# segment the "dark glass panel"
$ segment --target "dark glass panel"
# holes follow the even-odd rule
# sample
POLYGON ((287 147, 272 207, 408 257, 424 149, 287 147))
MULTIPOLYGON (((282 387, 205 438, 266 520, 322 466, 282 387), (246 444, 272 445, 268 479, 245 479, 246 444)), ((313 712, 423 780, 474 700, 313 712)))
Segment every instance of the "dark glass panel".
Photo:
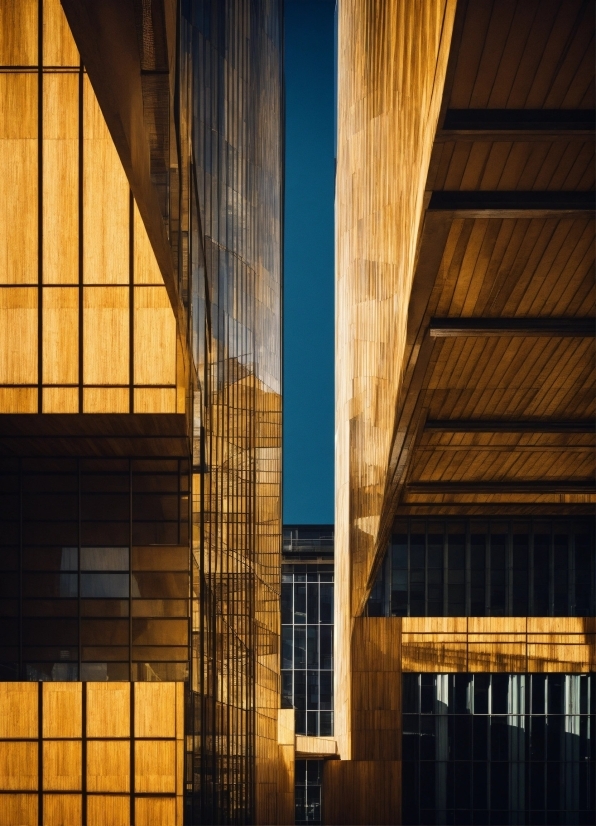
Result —
POLYGON ((490 679, 490 674, 475 674, 473 679, 474 693, 474 714, 488 714, 488 706, 490 679))
POLYGON ((293 672, 290 670, 281 671, 281 678, 282 686, 281 690, 282 696, 282 708, 291 708, 293 705, 293 672))
POLYGON ((418 690, 418 674, 403 674, 402 679, 402 710, 404 714, 411 713, 419 713, 418 690))
POLYGON ((555 533, 554 538, 554 606, 553 608, 554 616, 563 616, 568 615, 569 611, 568 600, 568 567, 569 563, 568 556, 568 535, 561 533, 555 533))
POLYGON ((493 533, 490 539, 490 612, 491 616, 504 616, 506 609, 506 575, 507 553, 507 534, 493 533))
POLYGON ((498 673, 491 676, 491 714, 506 714, 508 710, 508 702, 509 678, 509 674, 498 673))
POLYGON ((333 626, 327 625, 329 626, 320 626, 319 632, 320 634, 320 667, 324 669, 333 669, 333 626))
POLYGON ((298 624, 306 624, 306 584, 298 583, 294 587, 294 622, 298 624))
POLYGON ((512 609, 510 613, 514 616, 527 616, 528 612, 529 568, 529 542, 530 538, 529 533, 514 533, 512 547, 512 609))
POLYGON ((281 620, 282 624, 291 624, 293 621, 293 584, 290 582, 282 582, 281 607, 281 620))
POLYGON ((546 616, 550 615, 550 600, 549 591, 550 569, 551 535, 544 533, 535 533, 534 538, 534 546, 533 567, 534 571, 533 584, 533 616, 546 616))
POLYGON ((319 587, 318 583, 309 583, 307 586, 307 623, 312 624, 319 622, 319 587))
POLYGON ((307 628, 307 660, 306 664, 307 668, 319 668, 319 630, 318 626, 309 626, 307 628))
POLYGON ((294 648, 293 643, 293 626, 282 626, 282 669, 289 669, 293 668, 293 652, 294 648))
POLYGON ((307 670, 307 710, 319 710, 319 672, 315 670, 307 670))
POLYGON ((322 710, 329 711, 333 709, 333 674, 329 671, 319 671, 320 683, 320 707, 322 710))
POLYGON ((129 596, 129 574, 97 573, 86 573, 80 575, 81 589, 81 597, 90 598, 125 598, 129 596))
POLYGON ((302 670, 296 670, 294 673, 294 705, 298 710, 306 710, 306 671, 302 670))
POLYGON ((294 629, 294 668, 306 668, 306 628, 297 626, 294 629))

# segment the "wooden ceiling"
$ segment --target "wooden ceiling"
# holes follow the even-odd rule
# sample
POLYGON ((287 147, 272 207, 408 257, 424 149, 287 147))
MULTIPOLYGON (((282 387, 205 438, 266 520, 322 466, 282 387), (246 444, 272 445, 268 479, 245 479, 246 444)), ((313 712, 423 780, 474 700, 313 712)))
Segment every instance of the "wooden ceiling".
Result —
POLYGON ((594 233, 594 4, 573 0, 472 0, 458 4, 440 118, 427 179, 424 217, 409 308, 405 375, 398 403, 379 548, 395 514, 593 512, 596 503, 595 422, 596 411, 594 233))

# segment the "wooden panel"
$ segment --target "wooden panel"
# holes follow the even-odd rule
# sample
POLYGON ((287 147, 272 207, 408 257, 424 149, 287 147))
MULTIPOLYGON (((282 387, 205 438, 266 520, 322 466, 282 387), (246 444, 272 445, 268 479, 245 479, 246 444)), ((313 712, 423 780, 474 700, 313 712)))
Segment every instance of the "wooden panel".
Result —
POLYGON ((80 738, 82 734, 82 683, 58 683, 48 682, 43 684, 43 738, 60 738, 67 737, 80 738))
POLYGON ((83 325, 84 331, 83 354, 83 378, 85 384, 129 384, 129 310, 128 289, 124 287, 85 287, 83 291, 83 325))
POLYGON ((176 389, 160 388, 135 388, 134 393, 134 408, 136 413, 176 413, 176 389))
POLYGON ((134 280, 135 284, 146 284, 163 285, 163 278, 156 259, 144 224, 141 218, 136 201, 134 207, 134 280))
POLYGON ((130 742, 125 740, 89 740, 87 744, 87 791, 92 792, 130 792, 130 742))
POLYGON ((103 796, 90 794, 87 799, 87 826, 130 826, 130 800, 128 796, 119 796, 115 795, 103 796))
POLYGON ((354 760, 400 760, 401 756, 401 638, 402 622, 400 618, 360 618, 355 619, 352 642, 352 755, 354 760))
POLYGON ((87 682, 87 737, 130 737, 130 683, 105 683, 87 682))
POLYGON ((0 806, 0 826, 15 826, 16 823, 20 826, 37 826, 38 822, 38 799, 37 794, 33 795, 29 794, 15 794, 2 796, 2 806, 0 806))
POLYGON ((164 798, 154 797, 152 798, 136 798, 135 803, 135 826, 153 826, 158 823, 163 824, 172 824, 176 826, 181 826, 181 821, 177 821, 176 802, 174 798, 164 798))
POLYGON ((135 684, 135 737, 176 737, 176 684, 171 682, 166 683, 152 682, 140 682, 135 684))
POLYGON ((322 792, 325 823, 329 825, 346 826, 370 826, 370 824, 398 824, 401 820, 401 761, 342 761, 331 760, 325 761, 322 792))
POLYGON ((0 4, 0 66, 29 66, 37 63, 38 26, 38 5, 37 0, 3 0, 0 4))
POLYGON ((51 794, 44 794, 43 799, 44 826, 80 826, 82 819, 82 800, 81 795, 71 794, 67 795, 51 794))
POLYGON ((0 387, 0 412, 5 413, 38 413, 38 398, 37 388, 6 388, 0 387))
POLYGON ((43 62, 45 66, 78 66, 80 61, 78 51, 59 0, 43 0, 43 62))
POLYGON ((0 741, 0 790, 21 791, 36 790, 38 785, 37 742, 32 742, 0 741))
MULTIPOLYGON (((176 793, 176 755, 175 742, 170 740, 136 740, 135 745, 135 792, 176 793)), ((138 683, 135 685, 152 685, 152 683, 138 683)))
POLYGON ((0 284, 35 284, 38 279, 37 252, 37 189, 38 185, 37 136, 37 77, 33 74, 12 73, 6 74, 0 73, 0 172, 0 284))
POLYGON ((42 393, 42 413, 69 413, 71 414, 79 412, 79 393, 78 388, 64 387, 45 387, 42 393))
POLYGON ((129 413, 129 391, 125 388, 85 388, 83 392, 83 413, 129 413))
POLYGON ((79 279, 79 250, 78 246, 79 218, 78 187, 79 161, 79 80, 76 74, 50 73, 44 75, 43 92, 43 230, 43 283, 64 284, 77 284, 79 279))
POLYGON ((79 360, 79 290, 75 287, 53 287, 43 289, 43 358, 42 379, 45 384, 78 384, 79 360))
POLYGON ((393 420, 405 345, 406 317, 416 255, 416 240, 422 214, 424 190, 442 94, 456 4, 450 0, 437 0, 421 4, 378 3, 373 0, 355 0, 340 3, 338 30, 338 122, 336 254, 336 422, 336 625, 335 718, 341 756, 349 757, 350 618, 359 612, 373 560, 385 485, 385 476, 394 426, 393 420))
POLYGON ((134 378, 135 384, 145 384, 176 385, 176 325, 174 316, 165 287, 140 287, 134 289, 134 378))
POLYGON ((37 290, 33 288, 5 288, 0 290, 0 384, 32 384, 37 382, 37 290))
POLYGON ((130 200, 128 183, 118 155, 109 133, 89 80, 85 75, 83 128, 84 142, 84 197, 83 201, 84 241, 83 277, 86 284, 126 284, 129 280, 129 224, 130 200))
POLYGON ((0 738, 38 738, 38 687, 36 683, 22 683, 0 682, 0 738))
POLYGON ((402 618, 402 670, 413 672, 522 672, 526 671, 557 672, 584 672, 590 669, 593 659, 595 632, 593 618, 564 617, 560 618, 488 617, 463 618, 402 618))
POLYGON ((81 741, 61 740, 43 740, 43 790, 54 790, 59 791, 78 790, 82 789, 82 745, 81 741))

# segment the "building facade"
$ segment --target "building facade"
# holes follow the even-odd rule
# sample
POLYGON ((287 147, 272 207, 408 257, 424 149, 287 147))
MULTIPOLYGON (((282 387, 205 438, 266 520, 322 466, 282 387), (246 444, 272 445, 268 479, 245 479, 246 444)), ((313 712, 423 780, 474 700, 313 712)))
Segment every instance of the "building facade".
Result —
POLYGON ((64 0, 0 0, 0 161, 3 170, 0 224, 0 339, 1 587, 0 822, 173 823, 290 822, 284 790, 290 780, 278 746, 281 522, 281 426, 282 8, 279 1, 217 0, 99 3, 64 0), (30 707, 29 724, 16 720, 16 709, 30 707))
POLYGON ((336 191, 336 308, 335 733, 341 759, 324 763, 323 814, 325 823, 592 823, 595 815, 593 674, 595 669, 594 430, 594 9, 584 2, 475 2, 440 0, 420 5, 346 0, 338 6, 338 137, 336 191))

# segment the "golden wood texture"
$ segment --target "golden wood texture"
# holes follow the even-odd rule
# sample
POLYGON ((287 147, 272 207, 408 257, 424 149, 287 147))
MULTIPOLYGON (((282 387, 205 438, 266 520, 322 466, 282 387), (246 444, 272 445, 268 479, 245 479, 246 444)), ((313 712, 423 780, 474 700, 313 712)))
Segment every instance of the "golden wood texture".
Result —
POLYGON ((48 682, 43 691, 43 738, 82 738, 82 683, 58 683, 48 682))
POLYGON ((79 164, 79 74, 45 73, 43 86, 43 284, 79 284, 79 219, 78 188, 79 164))
POLYGON ((44 794, 43 799, 44 826, 75 826, 82 822, 82 799, 81 795, 76 795, 44 794))
POLYGON ((339 6, 338 141, 336 205, 336 489, 336 622, 335 723, 342 757, 350 757, 349 687, 351 618, 364 598, 382 505, 404 349, 408 299, 413 278, 418 230, 423 208, 423 194, 442 95, 456 2, 444 0, 422 4, 383 3, 378 0, 352 0, 339 6))
POLYGON ((0 73, 0 284, 36 284, 38 279, 37 266, 37 187, 38 116, 37 111, 37 76, 31 73, 0 73))
POLYGON ((26 287, 0 289, 0 384, 37 384, 37 289, 26 287))
POLYGON ((325 822, 329 826, 369 826, 373 824, 385 825, 401 823, 401 761, 327 760, 324 765, 322 800, 325 822))
POLYGON ((395 619, 358 617, 354 621, 352 641, 352 760, 365 760, 392 761, 401 759, 401 622, 395 619))
POLYGON ((129 280, 129 219, 130 203, 129 188, 125 173, 89 80, 85 75, 83 98, 84 174, 83 230, 84 240, 83 278, 85 284, 127 284, 129 280))
POLYGON ((87 799, 87 826, 130 826, 130 801, 128 796, 123 796, 113 795, 105 796, 90 794, 87 799))
POLYGON ((37 685, 33 683, 0 682, 0 739, 15 739, 36 738, 38 734, 38 698, 37 685))
POLYGON ((87 792, 130 792, 130 743, 126 740, 90 740, 87 744, 87 792))
POLYGON ((130 685, 126 683, 87 683, 87 712, 86 731, 87 737, 128 737, 130 730, 130 685))
MULTIPOLYGON (((134 287, 134 382, 140 385, 151 384, 170 385, 175 389, 176 381, 176 327, 175 318, 164 286, 154 286, 134 287)), ((175 412, 174 409, 162 412, 175 412)))
POLYGON ((43 0, 43 61, 45 66, 78 66, 80 59, 78 51, 59 0, 43 0))
POLYGON ((134 749, 134 792, 150 798, 139 797, 134 803, 140 822, 183 825, 184 749, 184 684, 168 682, 138 683, 131 689, 132 683, 17 683, 0 683, 0 791, 12 793, 1 797, 0 823, 37 823, 37 793, 43 793, 44 823, 80 825, 83 801, 81 791, 85 788, 88 823, 109 826, 130 822, 131 741, 134 749), (130 702, 132 689, 135 694, 135 732, 131 732, 130 702), (40 739, 42 755, 42 789, 38 788, 38 758, 40 739), (40 700, 43 708, 42 731, 38 728, 37 710, 40 700), (86 734, 86 759, 83 765, 83 726, 86 734), (84 691, 86 695, 86 719, 82 720, 84 691), (7 810, 14 821, 1 820, 7 810), (26 792, 35 792, 35 798, 27 796, 26 792))
POLYGON ((43 740, 43 789, 50 791, 65 791, 82 790, 82 746, 80 740, 43 740))
POLYGON ((38 822, 38 798, 37 794, 16 794, 3 796, 2 805, 0 808, 0 826, 15 826, 16 823, 20 826, 37 826, 38 822))
POLYGON ((42 348, 43 358, 42 376, 44 384, 78 384, 79 360, 79 290, 75 287, 57 287, 43 290, 43 344, 42 348))
POLYGON ((471 617, 465 618, 391 618, 385 622, 402 622, 402 670, 413 672, 552 672, 584 673, 593 669, 596 646, 596 626, 594 618, 564 617, 560 618, 491 617, 471 617))
POLYGON ((37 789, 38 781, 38 754, 37 743, 33 742, 13 741, 0 742, 0 789, 10 791, 24 791, 37 789))
POLYGON ((85 384, 97 384, 102 385, 129 384, 129 357, 128 353, 129 331, 129 290, 125 287, 84 287, 83 292, 83 329, 84 333, 83 352, 83 379, 85 384))
POLYGON ((37 52, 38 40, 37 33, 38 11, 38 0, 4 0, 0 5, 0 66, 30 66, 37 63, 37 52))

